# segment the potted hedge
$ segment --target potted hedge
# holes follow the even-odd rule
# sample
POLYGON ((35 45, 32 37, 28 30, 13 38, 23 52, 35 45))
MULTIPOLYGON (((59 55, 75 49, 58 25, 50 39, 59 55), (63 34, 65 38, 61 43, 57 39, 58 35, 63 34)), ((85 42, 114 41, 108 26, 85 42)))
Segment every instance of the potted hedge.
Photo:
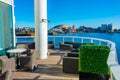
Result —
POLYGON ((109 55, 110 49, 108 46, 100 45, 95 45, 85 44, 87 45, 83 45, 80 47, 79 54, 79 59, 78 66, 79 76, 80 80, 83 80, 81 79, 86 80, 86 79, 89 80, 108 80, 109 78, 110 71, 108 66, 107 64, 107 60, 109 55))

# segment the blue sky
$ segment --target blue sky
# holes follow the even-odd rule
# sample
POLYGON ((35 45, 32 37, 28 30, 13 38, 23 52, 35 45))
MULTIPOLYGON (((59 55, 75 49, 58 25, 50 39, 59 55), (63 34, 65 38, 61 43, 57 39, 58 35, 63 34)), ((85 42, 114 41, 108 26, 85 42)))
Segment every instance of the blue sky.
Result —
MULTIPOLYGON (((66 25, 71 26, 74 24, 77 28, 78 27, 82 25, 94 27, 97 27, 101 25, 106 23, 107 24, 112 23, 116 28, 120 28, 120 0, 48 0, 48 19, 51 21, 48 24, 48 28, 54 27, 56 25, 62 24, 66 25)), ((15 0, 15 7, 16 25, 18 27, 22 26, 27 27, 34 27, 34 0, 15 0)))

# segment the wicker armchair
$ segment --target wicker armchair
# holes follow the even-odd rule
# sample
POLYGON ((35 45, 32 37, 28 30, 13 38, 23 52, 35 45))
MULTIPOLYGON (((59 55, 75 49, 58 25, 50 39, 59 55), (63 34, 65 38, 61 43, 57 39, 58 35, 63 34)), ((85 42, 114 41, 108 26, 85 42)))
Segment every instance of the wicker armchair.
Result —
POLYGON ((27 44, 19 44, 15 47, 19 49, 19 48, 22 49, 20 48, 25 49, 27 50, 21 54, 23 55, 24 54, 25 55, 28 51, 29 53, 29 48, 27 44))
POLYGON ((34 69, 36 65, 36 52, 34 48, 35 48, 35 44, 33 43, 20 43, 22 44, 18 44, 16 48, 23 48, 28 50, 24 52, 23 52, 21 56, 20 57, 20 67, 22 68, 26 68, 32 71, 34 71, 34 69), (23 54, 24 54, 24 55, 23 56, 23 54))
POLYGON ((12 73, 12 71, 15 71, 15 59, 14 58, 9 58, 7 56, 0 56, 0 78, 4 79, 4 80, 11 80, 12 77, 12 74, 11 73, 12 73), (5 75, 5 76, 4 75, 5 75), (4 77, 3 76, 4 76, 4 77))
POLYGON ((35 42, 27 42, 23 43, 19 43, 17 44, 18 48, 20 47, 21 49, 21 47, 26 49, 30 48, 28 49, 35 49, 35 42))
POLYGON ((18 48, 20 48, 29 49, 27 44, 19 44, 15 47, 18 48))
POLYGON ((20 66, 24 68, 28 68, 29 70, 34 71, 34 70, 36 66, 36 51, 34 50, 30 50, 30 52, 26 54, 28 55, 26 56, 21 56, 20 59, 20 66))

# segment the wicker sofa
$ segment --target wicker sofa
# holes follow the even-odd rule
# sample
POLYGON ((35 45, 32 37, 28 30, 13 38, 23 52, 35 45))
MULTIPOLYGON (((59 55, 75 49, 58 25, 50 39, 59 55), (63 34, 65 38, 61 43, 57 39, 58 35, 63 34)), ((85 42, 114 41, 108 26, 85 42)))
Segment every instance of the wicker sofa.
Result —
MULTIPOLYGON (((60 45, 60 49, 63 50, 68 50, 74 52, 79 52, 79 47, 84 44, 88 44, 89 43, 84 43, 72 42, 61 42, 60 45)), ((91 42, 90 44, 92 44, 91 42)))
POLYGON ((60 48, 61 50, 65 50, 72 51, 73 45, 73 43, 71 42, 61 42, 60 44, 60 48))
POLYGON ((86 43, 82 43, 72 42, 61 42, 60 45, 60 49, 65 50, 73 51, 74 52, 78 52, 79 51, 79 47, 83 44, 87 44, 86 43))
POLYGON ((74 74, 78 74, 78 53, 74 52, 70 52, 72 53, 68 53, 66 57, 65 55, 63 58, 63 72, 68 73, 74 74))
MULTIPOLYGON (((35 49, 35 42, 28 42, 24 43, 17 43, 17 45, 24 44, 26 44, 29 49, 35 49)), ((52 41, 48 41, 48 49, 53 49, 54 47, 54 42, 52 41)))

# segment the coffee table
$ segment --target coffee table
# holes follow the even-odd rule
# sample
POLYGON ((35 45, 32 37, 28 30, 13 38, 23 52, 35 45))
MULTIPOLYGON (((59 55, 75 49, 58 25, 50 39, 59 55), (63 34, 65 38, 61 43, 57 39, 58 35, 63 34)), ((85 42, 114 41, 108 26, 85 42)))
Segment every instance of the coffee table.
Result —
POLYGON ((17 69, 20 68, 20 57, 21 53, 26 51, 26 49, 11 49, 6 52, 10 54, 15 54, 16 61, 17 67, 16 65, 17 69))

